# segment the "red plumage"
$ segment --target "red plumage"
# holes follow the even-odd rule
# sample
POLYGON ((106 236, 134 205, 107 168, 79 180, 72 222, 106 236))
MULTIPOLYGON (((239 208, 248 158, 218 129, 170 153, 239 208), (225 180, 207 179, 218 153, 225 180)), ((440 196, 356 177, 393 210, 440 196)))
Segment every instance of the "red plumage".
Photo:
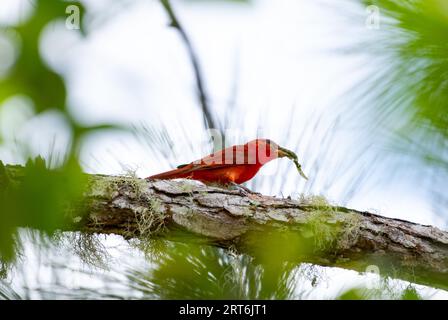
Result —
POLYGON ((198 180, 207 183, 211 182, 224 184, 235 183, 240 184, 252 179, 255 175, 264 164, 276 158, 284 156, 280 151, 285 149, 281 148, 275 143, 267 139, 257 139, 242 145, 237 145, 218 151, 203 158, 181 166, 176 169, 165 172, 148 177, 148 179, 169 179, 184 178, 198 180))

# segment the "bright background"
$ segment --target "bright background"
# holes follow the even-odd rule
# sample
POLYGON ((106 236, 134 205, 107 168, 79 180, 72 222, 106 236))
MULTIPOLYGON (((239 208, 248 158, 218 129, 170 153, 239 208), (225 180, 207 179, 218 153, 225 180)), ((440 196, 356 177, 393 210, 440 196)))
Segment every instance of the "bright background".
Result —
MULTIPOLYGON (((226 131, 229 144, 244 143, 257 137, 267 137, 296 152, 310 181, 301 180, 291 162, 281 160, 268 163, 248 186, 261 193, 297 197, 302 193, 323 195, 333 203, 447 229, 448 214, 436 206, 430 191, 431 179, 425 166, 408 155, 395 152, 390 146, 389 133, 377 124, 372 125, 368 113, 354 117, 358 109, 356 96, 351 94, 369 73, 381 68, 367 50, 348 54, 348 49, 374 38, 380 30, 365 26, 370 13, 354 1, 343 1, 338 5, 331 1, 256 0, 248 2, 240 1, 172 1, 173 6, 187 31, 198 54, 212 109, 226 131)), ((196 97, 194 77, 185 47, 176 30, 169 27, 166 14, 158 1, 138 0, 131 1, 83 0, 89 14, 83 18, 87 31, 86 39, 66 27, 62 20, 47 27, 41 39, 40 50, 46 62, 66 79, 70 112, 81 123, 88 125, 111 123, 134 127, 132 132, 109 131, 90 135, 85 140, 80 151, 82 168, 88 173, 121 174, 130 170, 144 177, 199 158, 210 152, 210 145, 196 97), (173 142, 170 146, 163 140, 145 130, 159 132, 173 142)), ((5 102, 0 109, 0 129, 5 140, 0 147, 0 159, 6 163, 23 163, 16 141, 27 141, 33 155, 52 156, 60 160, 70 139, 65 121, 58 112, 46 112, 28 121, 34 114, 32 103, 19 97, 5 102)), ((366 280, 355 272, 323 268, 328 277, 308 298, 330 298, 344 288, 366 280)), ((0 23, 13 23, 25 19, 32 6, 29 1, 1 0, 0 23)), ((23 268, 35 276, 36 285, 49 280, 44 267, 35 272, 37 250, 29 242, 23 268)), ((108 236, 103 241, 119 262, 131 250, 120 237, 108 236)), ((95 276, 79 275, 73 271, 70 275, 72 286, 93 286, 95 276)), ((448 294, 440 290, 424 289, 424 293, 433 298, 447 298, 448 294)), ((134 252, 136 262, 143 258, 134 252)), ((398 126, 401 119, 395 119, 398 126)))

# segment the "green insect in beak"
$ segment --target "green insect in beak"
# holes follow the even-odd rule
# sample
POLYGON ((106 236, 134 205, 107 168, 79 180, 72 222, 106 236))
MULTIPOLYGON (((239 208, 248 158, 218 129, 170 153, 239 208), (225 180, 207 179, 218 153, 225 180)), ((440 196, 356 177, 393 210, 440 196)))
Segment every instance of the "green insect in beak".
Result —
POLYGON ((278 150, 278 156, 279 158, 284 157, 286 157, 292 160, 294 163, 299 173, 304 179, 308 180, 307 176, 306 176, 302 170, 300 163, 298 162, 298 158, 296 154, 290 150, 287 149, 282 147, 279 147, 278 150))

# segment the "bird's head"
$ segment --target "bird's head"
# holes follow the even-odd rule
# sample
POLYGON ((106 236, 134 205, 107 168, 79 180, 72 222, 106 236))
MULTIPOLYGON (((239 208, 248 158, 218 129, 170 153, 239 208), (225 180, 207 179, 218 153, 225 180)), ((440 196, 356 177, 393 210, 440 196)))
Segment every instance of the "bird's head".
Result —
POLYGON ((300 174, 303 178, 308 179, 302 170, 296 154, 292 151, 288 149, 282 147, 273 141, 269 139, 256 139, 247 143, 248 146, 256 146, 256 149, 258 156, 259 161, 263 164, 269 161, 277 158, 281 158, 285 157, 293 161, 296 167, 300 174))

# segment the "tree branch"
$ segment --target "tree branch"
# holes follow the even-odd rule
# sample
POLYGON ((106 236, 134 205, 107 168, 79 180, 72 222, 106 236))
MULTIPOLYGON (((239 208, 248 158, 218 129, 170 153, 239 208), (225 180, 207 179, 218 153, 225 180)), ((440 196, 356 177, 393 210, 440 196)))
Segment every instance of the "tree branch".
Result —
MULTIPOLYGON (((71 207, 69 228, 86 232, 122 235, 126 238, 141 236, 171 238, 180 230, 196 236, 212 245, 235 248, 241 252, 253 254, 251 244, 276 232, 285 235, 299 235, 288 239, 286 243, 300 242, 303 250, 295 250, 291 259, 298 263, 304 262, 365 272, 367 267, 375 265, 382 275, 443 289, 448 289, 448 232, 433 227, 336 206, 331 206, 320 200, 310 199, 294 200, 254 194, 244 195, 239 191, 204 185, 190 180, 169 180, 149 181, 132 177, 121 177, 98 175, 90 175, 88 189, 83 200, 71 207)), ((20 180, 22 167, 6 166, 9 178, 20 180)))

